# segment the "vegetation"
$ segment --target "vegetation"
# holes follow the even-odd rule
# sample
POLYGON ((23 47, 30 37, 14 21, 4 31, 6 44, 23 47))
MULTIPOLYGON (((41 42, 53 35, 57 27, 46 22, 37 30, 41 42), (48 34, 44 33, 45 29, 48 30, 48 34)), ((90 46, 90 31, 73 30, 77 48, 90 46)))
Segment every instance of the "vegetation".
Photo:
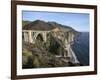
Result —
POLYGON ((29 21, 22 21, 22 25, 23 27, 31 22, 29 21))
MULTIPOLYGON (((67 59, 71 59, 70 58, 58 57, 55 56, 62 55, 65 51, 63 47, 64 47, 64 41, 63 41, 64 39, 63 38, 66 38, 66 36, 65 36, 61 39, 63 39, 63 40, 61 40, 54 36, 52 32, 50 32, 47 36, 47 40, 48 41, 44 42, 40 34, 39 36, 38 36, 34 44, 33 44, 26 42, 23 41, 22 44, 23 48, 22 53, 22 64, 23 69, 30 68, 38 68, 53 67, 58 67, 69 66, 73 66, 71 65, 75 66, 76 65, 71 62, 65 62, 64 60, 66 60, 70 61, 67 59)), ((47 30, 51 29, 50 27, 54 25, 57 26, 58 26, 60 27, 58 28, 62 28, 59 26, 61 26, 64 26, 56 23, 51 22, 53 23, 48 22, 48 23, 41 21, 38 20, 34 22, 30 24, 29 24, 31 22, 27 21, 23 21, 22 23, 23 27, 25 26, 26 28, 24 28, 22 29, 28 29, 29 27, 27 28, 26 24, 27 25, 28 23, 30 27, 31 26, 33 27, 30 29, 34 29, 32 28, 36 29, 47 30)), ((67 26, 67 29, 65 29, 65 27, 61 29, 63 29, 66 31, 71 30, 73 29, 67 26)), ((61 33, 65 33, 66 34, 65 32, 61 32, 61 33)), ((54 28, 53 26, 52 28, 54 28)))

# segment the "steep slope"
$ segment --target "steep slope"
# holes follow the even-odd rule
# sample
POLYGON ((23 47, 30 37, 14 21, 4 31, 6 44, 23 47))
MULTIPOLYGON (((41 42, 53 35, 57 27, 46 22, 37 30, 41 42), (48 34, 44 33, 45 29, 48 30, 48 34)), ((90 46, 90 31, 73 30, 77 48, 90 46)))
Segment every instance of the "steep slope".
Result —
POLYGON ((23 19, 22 24, 23 27, 28 24, 32 22, 30 21, 24 21, 23 19))
POLYGON ((32 22, 28 21, 30 22, 26 21, 27 22, 23 21, 24 22, 23 26, 23 30, 41 30, 46 31, 51 30, 55 28, 58 28, 64 32, 70 31, 74 32, 78 32, 72 28, 72 27, 64 25, 54 22, 47 22, 40 20, 36 20, 32 22))
POLYGON ((23 58, 22 56, 23 60, 22 58, 23 64, 23 68, 38 68, 53 67, 59 67, 72 66, 76 66, 78 65, 71 62, 69 62, 70 57, 69 59, 69 57, 63 58, 65 57, 55 57, 58 55, 64 55, 65 51, 64 47, 65 43, 64 43, 65 41, 63 40, 67 37, 65 36, 66 32, 78 33, 76 32, 78 31, 76 31, 72 28, 68 26, 62 25, 55 22, 47 22, 39 20, 35 20, 37 21, 34 21, 24 26, 23 25, 23 30, 31 30, 46 31, 52 31, 48 33, 47 36, 47 41, 45 42, 43 42, 42 38, 41 40, 41 35, 39 35, 37 39, 34 44, 33 44, 26 42, 23 41, 22 44, 23 48, 22 52, 23 58), (52 32, 53 28, 54 29, 56 28, 62 30, 59 32, 52 32), (59 35, 62 39, 62 40, 58 38, 59 35), (57 33, 57 35, 56 35, 57 37, 55 37, 55 33, 57 33))
POLYGON ((23 29, 26 30, 39 30, 46 31, 54 29, 55 27, 49 25, 47 22, 39 20, 38 20, 31 22, 31 23, 24 26, 23 29))

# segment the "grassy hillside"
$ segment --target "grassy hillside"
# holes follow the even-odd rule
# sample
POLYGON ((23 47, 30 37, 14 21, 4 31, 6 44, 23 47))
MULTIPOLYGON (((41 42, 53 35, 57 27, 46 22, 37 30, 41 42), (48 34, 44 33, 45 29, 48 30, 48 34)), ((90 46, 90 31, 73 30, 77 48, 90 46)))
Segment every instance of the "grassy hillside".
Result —
POLYGON ((32 21, 22 21, 22 26, 24 26, 30 23, 32 21))
MULTIPOLYGON (((74 34, 77 32, 72 28, 68 26, 66 26, 53 22, 47 22, 39 20, 37 20, 32 22, 28 21, 23 21, 22 23, 24 31, 25 30, 42 30, 40 31, 44 30, 42 31, 47 30, 45 31, 50 30, 51 30, 55 28, 59 28, 61 31, 60 30, 59 35, 59 36, 63 39, 59 39, 59 38, 54 36, 55 34, 56 33, 56 34, 59 32, 50 32, 47 34, 47 40, 48 41, 44 42, 42 37, 41 34, 37 36, 37 39, 36 39, 34 44, 26 42, 25 43, 23 39, 22 46, 23 46, 22 49, 23 47, 22 54, 22 64, 24 69, 27 68, 38 68, 53 67, 58 67, 73 66, 77 66, 77 64, 74 64, 74 63, 70 61, 70 57, 63 57, 64 53, 67 55, 68 54, 66 50, 64 48, 65 41, 63 40, 67 39, 65 35, 67 31, 68 32, 73 32, 71 33, 75 32, 74 34), (56 57, 59 56, 62 55, 61 57, 56 57)), ((55 35, 57 36, 58 36, 58 35, 55 35)))

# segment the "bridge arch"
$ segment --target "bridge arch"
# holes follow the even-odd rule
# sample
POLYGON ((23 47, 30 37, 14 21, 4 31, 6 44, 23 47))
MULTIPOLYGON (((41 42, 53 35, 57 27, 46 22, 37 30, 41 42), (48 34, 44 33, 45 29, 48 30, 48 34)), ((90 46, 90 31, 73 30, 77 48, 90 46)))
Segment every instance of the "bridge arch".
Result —
POLYGON ((36 39, 41 38, 39 39, 45 42, 47 41, 47 34, 51 31, 39 31, 27 30, 23 30, 22 37, 23 38, 25 42, 35 43, 36 39))
POLYGON ((36 38, 37 39, 43 41, 44 40, 43 37, 42 33, 39 33, 36 38))

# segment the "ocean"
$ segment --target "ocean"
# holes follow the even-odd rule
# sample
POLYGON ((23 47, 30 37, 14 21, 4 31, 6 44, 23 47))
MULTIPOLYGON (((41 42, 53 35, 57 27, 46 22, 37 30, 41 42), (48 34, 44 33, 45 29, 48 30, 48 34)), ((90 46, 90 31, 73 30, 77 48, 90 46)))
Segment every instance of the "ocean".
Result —
POLYGON ((77 55, 77 58, 82 65, 84 66, 88 66, 89 64, 89 32, 80 32, 80 35, 76 36, 75 39, 74 44, 72 46, 73 52, 74 50, 76 57, 77 55))

